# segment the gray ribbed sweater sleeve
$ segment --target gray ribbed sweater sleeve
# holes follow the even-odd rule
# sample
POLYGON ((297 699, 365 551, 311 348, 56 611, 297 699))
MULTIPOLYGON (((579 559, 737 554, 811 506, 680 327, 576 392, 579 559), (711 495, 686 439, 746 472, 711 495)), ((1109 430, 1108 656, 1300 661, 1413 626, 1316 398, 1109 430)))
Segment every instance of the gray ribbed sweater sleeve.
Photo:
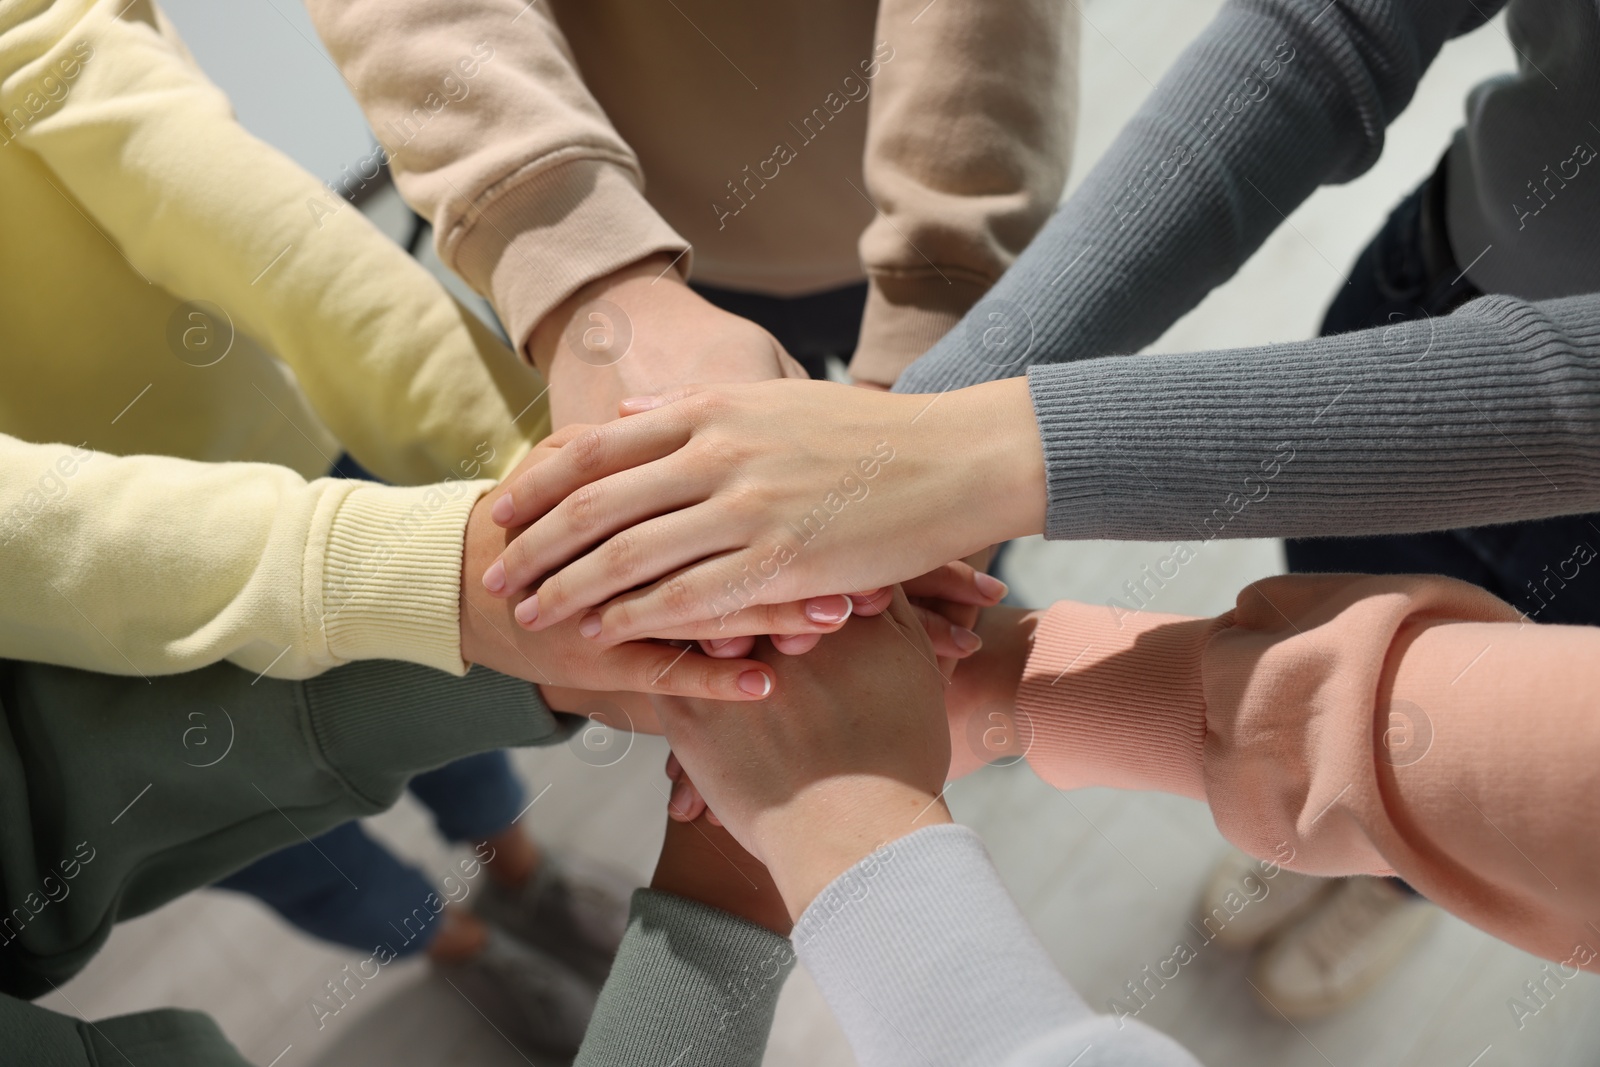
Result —
POLYGON ((1536 303, 1498 296, 1477 300, 1448 317, 1258 349, 1107 358, 1032 369, 1028 378, 1046 455, 1050 538, 1208 539, 1418 532, 1600 510, 1600 294, 1536 303))
POLYGON ((674 895, 639 889, 633 896, 630 923, 600 997, 574 1067, 760 1067, 781 989, 796 959, 788 939, 719 910, 674 895))
POLYGON ((797 952, 839 1020, 862 1067, 1069 1067, 1199 1067, 1196 1060, 1173 1041, 1136 1021, 1094 1014, 1056 969, 1002 885, 977 834, 961 826, 928 827, 881 848, 831 884, 802 915, 793 933, 797 952))
POLYGON ((1401 112, 1444 41, 1497 11, 1505 0, 1230 0, 1199 38, 1187 49, 1075 192, 1001 280, 956 328, 903 374, 895 391, 933 392, 1016 375, 1027 365, 1133 352, 1150 343, 1236 270, 1319 184, 1350 179, 1366 170, 1380 155, 1386 126, 1401 112))

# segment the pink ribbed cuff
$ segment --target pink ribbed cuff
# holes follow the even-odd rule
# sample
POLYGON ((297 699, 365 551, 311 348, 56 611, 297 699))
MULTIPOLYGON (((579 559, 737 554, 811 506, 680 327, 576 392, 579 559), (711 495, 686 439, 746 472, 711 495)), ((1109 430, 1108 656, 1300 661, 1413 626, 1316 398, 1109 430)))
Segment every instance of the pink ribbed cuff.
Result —
POLYGON ((1061 789, 1097 786, 1160 791, 1205 800, 1203 753, 1206 727, 1200 658, 1219 621, 1114 609, 1063 600, 1051 608, 1040 623, 1018 693, 1017 708, 1033 731, 1027 758, 1043 779, 1061 789))

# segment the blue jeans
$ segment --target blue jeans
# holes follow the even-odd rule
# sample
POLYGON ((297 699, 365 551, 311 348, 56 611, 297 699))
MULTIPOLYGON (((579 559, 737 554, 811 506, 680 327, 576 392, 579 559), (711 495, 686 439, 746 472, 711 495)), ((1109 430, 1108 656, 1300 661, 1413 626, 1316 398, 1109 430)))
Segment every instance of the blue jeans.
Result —
MULTIPOLYGON (((402 861, 353 821, 306 842, 267 856, 214 885, 255 897, 297 928, 318 938, 369 952, 384 944, 398 957, 422 950, 435 936, 437 911, 428 905, 428 897, 437 892, 420 871, 402 861)), ((482 840, 507 829, 522 809, 524 792, 505 752, 497 751, 468 757, 411 779, 409 790, 433 813, 439 833, 451 842, 482 840)), ((331 476, 379 481, 345 453, 330 471, 331 476)))
MULTIPOLYGON (((289 923, 315 937, 368 952, 383 944, 399 957, 423 949, 437 932, 436 910, 444 894, 416 868, 402 861, 353 820, 310 841, 270 854, 218 883, 214 887, 247 893, 270 907, 289 923), (429 894, 437 894, 430 909, 429 894)), ((452 842, 482 840, 508 828, 523 807, 523 790, 503 750, 465 758, 412 779, 409 790, 433 812, 440 834, 452 842)))
MULTIPOLYGON (((1441 574, 1476 584, 1517 607, 1537 622, 1600 625, 1600 567, 1582 568, 1600 546, 1600 514, 1585 514, 1501 525, 1418 534, 1288 540, 1286 546, 1290 572, 1421 573, 1441 574)), ((1331 304, 1321 329, 1323 335, 1388 325, 1393 322, 1447 314, 1481 293, 1464 278, 1451 250, 1444 229, 1445 169, 1442 165, 1392 212, 1386 223, 1357 260, 1348 284, 1331 304)))

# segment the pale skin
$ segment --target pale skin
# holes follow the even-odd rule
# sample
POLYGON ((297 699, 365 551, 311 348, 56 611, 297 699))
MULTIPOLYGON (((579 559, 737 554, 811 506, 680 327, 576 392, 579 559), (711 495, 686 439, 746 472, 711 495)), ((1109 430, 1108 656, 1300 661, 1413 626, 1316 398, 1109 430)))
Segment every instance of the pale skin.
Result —
MULTIPOLYGON (((629 417, 576 434, 553 461, 508 479, 494 504, 494 518, 518 533, 484 574, 484 586, 495 595, 516 599, 515 618, 532 632, 578 620, 580 633, 606 645, 702 620, 735 589, 751 604, 777 605, 840 590, 878 589, 902 582, 1011 538, 1044 530, 1044 455, 1025 380, 1018 378, 929 397, 900 395, 809 381, 692 388, 623 405, 629 417)), ((999 599, 973 597, 963 603, 987 605, 999 599)))

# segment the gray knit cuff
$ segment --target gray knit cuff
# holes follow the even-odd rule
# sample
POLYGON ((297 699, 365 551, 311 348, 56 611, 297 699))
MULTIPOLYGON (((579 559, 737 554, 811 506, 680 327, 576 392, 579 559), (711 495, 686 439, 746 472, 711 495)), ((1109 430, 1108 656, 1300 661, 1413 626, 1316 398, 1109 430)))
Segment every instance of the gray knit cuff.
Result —
POLYGON ((576 1067, 758 1067, 763 1056, 781 989, 796 957, 788 939, 714 908, 669 894, 643 889, 634 892, 630 922, 576 1061, 576 1067))
POLYGON ((355 793, 384 808, 396 799, 410 777, 470 755, 497 749, 548 743, 558 739, 562 730, 532 684, 476 666, 462 678, 417 665, 393 661, 358 661, 305 681, 306 725, 315 747, 355 793))
POLYGON ((1059 539, 1119 538, 1203 542, 1217 538, 1335 536, 1432 531, 1600 510, 1600 295, 1534 303, 1497 295, 1476 300, 1449 316, 1262 348, 1176 354, 1110 357, 1030 369, 1029 384, 1045 454, 1048 495, 1047 537, 1059 539))

